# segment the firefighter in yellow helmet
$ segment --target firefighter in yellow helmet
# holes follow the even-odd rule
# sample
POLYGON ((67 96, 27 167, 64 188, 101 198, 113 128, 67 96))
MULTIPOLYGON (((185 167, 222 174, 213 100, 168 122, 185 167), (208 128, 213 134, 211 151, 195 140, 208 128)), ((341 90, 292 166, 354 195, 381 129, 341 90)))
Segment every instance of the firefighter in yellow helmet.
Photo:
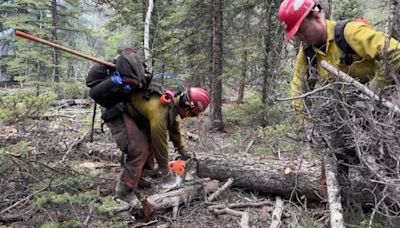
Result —
MULTIPOLYGON (((386 34, 375 30, 363 20, 341 23, 342 31, 338 30, 339 21, 326 20, 319 5, 312 0, 284 0, 280 6, 278 16, 287 33, 286 38, 286 42, 294 38, 301 42, 301 47, 296 59, 295 71, 293 79, 291 83, 291 91, 293 96, 297 96, 303 94, 309 89, 310 78, 322 82, 333 78, 325 69, 320 66, 320 62, 324 60, 362 83, 368 83, 371 89, 377 90, 387 85, 392 83, 392 78, 377 74, 377 60, 381 59, 385 51, 389 53, 391 63, 397 65, 400 63, 400 53, 399 55, 400 43, 396 40, 389 37, 388 49, 385 50, 386 34), (342 50, 343 43, 348 44, 350 50, 350 54, 346 53, 348 51, 342 50), (342 35, 342 40, 340 43, 335 35, 342 35), (309 71, 310 67, 316 67, 315 71, 309 71), (311 66, 313 61, 315 61, 315 66, 311 66), (317 72, 316 76, 313 72, 317 72)), ((304 107, 304 103, 303 99, 298 99, 294 101, 294 106, 297 111, 302 111, 304 107)))

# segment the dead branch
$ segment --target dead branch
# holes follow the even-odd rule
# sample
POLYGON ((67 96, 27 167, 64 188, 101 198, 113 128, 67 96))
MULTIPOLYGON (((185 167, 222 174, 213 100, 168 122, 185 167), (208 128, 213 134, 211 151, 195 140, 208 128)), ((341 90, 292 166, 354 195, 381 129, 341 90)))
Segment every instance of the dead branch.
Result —
POLYGON ((270 225, 270 228, 276 228, 280 227, 281 223, 281 217, 283 212, 283 208, 284 204, 281 198, 280 197, 276 197, 275 208, 272 215, 272 221, 270 225))
POLYGON ((329 72, 333 74, 339 78, 340 79, 353 85, 367 95, 377 101, 382 101, 382 104, 391 110, 395 112, 400 114, 400 108, 396 105, 389 101, 380 97, 367 87, 345 73, 337 69, 336 68, 325 61, 321 61, 321 65, 329 72))
POLYGON ((208 202, 210 202, 217 198, 218 196, 232 185, 234 181, 234 178, 229 178, 226 183, 222 186, 216 191, 207 198, 208 202))
POLYGON ((22 203, 26 202, 28 200, 32 197, 41 192, 46 190, 46 189, 50 187, 53 179, 51 179, 49 183, 50 184, 45 187, 39 190, 32 193, 20 200, 10 206, 6 208, 1 211, 0 210, 0 215, 4 213, 21 204, 22 203))
POLYGON ((223 208, 225 209, 216 209, 212 212, 217 215, 224 214, 229 214, 234 216, 241 217, 240 227, 245 228, 249 228, 249 214, 246 212, 237 211, 227 208, 223 208))
POLYGON ((340 84, 344 84, 340 82, 334 82, 321 87, 319 87, 309 92, 302 94, 298 96, 289 97, 285 98, 277 98, 274 100, 279 101, 289 101, 299 99, 305 98, 306 97, 317 93, 327 89, 332 86, 335 85, 340 84))
POLYGON ((72 150, 78 147, 79 147, 80 144, 85 141, 90 134, 90 130, 85 133, 85 134, 80 136, 76 138, 72 144, 68 149, 66 153, 64 155, 61 161, 57 162, 60 164, 64 163, 66 159, 66 158, 72 150))
MULTIPOLYGON (((144 222, 137 223, 132 226, 129 227, 134 228, 135 228, 148 226, 154 224, 158 222, 158 220, 153 220, 148 222, 142 223, 144 222)), ((159 227, 158 225, 157 227, 159 227)))
POLYGON ((249 151, 255 140, 253 138, 246 147, 245 151, 246 155, 249 151))
POLYGON ((98 186, 97 189, 97 195, 95 199, 90 202, 90 208, 87 216, 83 224, 83 227, 88 227, 89 222, 91 218, 91 216, 93 212, 94 204, 100 201, 100 186, 98 186))
POLYGON ((30 218, 40 210, 40 208, 35 206, 33 206, 33 208, 26 211, 22 213, 12 214, 0 215, 0 222, 6 222, 4 223, 14 222, 26 219, 26 218, 30 218))
POLYGON ((208 209, 210 211, 212 211, 216 209, 229 208, 234 208, 251 207, 258 207, 266 205, 270 205, 272 207, 267 207, 267 209, 271 211, 273 210, 272 205, 274 204, 270 201, 260 201, 262 202, 257 202, 239 203, 235 203, 226 205, 222 204, 214 205, 209 206, 208 209))
POLYGON ((325 157, 325 169, 327 189, 329 205, 330 213, 330 219, 331 227, 334 228, 344 228, 343 217, 342 212, 341 197, 339 191, 339 185, 336 176, 337 168, 336 163, 333 159, 332 157, 325 157))

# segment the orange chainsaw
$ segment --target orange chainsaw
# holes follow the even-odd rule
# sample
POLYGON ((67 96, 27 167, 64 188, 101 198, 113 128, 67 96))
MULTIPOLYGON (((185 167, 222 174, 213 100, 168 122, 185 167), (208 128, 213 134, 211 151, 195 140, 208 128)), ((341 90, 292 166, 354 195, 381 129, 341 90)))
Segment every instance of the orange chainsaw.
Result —
POLYGON ((193 180, 197 174, 198 164, 198 160, 197 160, 194 155, 193 157, 186 159, 181 158, 183 157, 177 157, 176 160, 169 162, 169 168, 173 177, 174 180, 169 181, 169 183, 164 183, 163 188, 167 189, 163 192, 166 192, 181 187, 181 186, 184 181, 193 180))

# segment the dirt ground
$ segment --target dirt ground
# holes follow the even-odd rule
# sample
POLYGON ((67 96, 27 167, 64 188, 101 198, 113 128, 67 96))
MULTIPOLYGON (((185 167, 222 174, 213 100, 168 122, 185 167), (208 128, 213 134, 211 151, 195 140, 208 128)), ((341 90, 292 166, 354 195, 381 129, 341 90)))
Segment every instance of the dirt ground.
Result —
MULTIPOLYGON (((209 211, 204 199, 197 199, 180 206, 177 219, 173 219, 171 210, 157 212, 155 216, 145 221, 132 219, 127 221, 114 210, 120 205, 114 199, 114 188, 119 170, 120 152, 113 141, 107 128, 102 133, 98 110, 95 125, 95 130, 92 143, 90 137, 93 107, 80 107, 74 106, 61 109, 54 107, 41 119, 20 121, 11 125, 0 127, 0 164, 0 227, 164 227, 239 227, 240 217, 225 214, 216 215, 209 211)), ((226 134, 208 131, 208 116, 200 119, 184 121, 182 127, 190 151, 207 151, 230 144, 237 128, 228 126, 226 134), (200 140, 190 140, 198 136, 200 140)), ((256 192, 247 192, 238 188, 232 187, 221 195, 214 203, 219 204, 272 201, 268 206, 240 208, 235 210, 249 212, 249 227, 270 227, 275 196, 262 195, 256 192)), ((324 205, 310 207, 309 205, 299 202, 290 202, 284 198, 284 210, 282 216, 282 227, 325 227, 329 224, 328 215, 324 205)), ((247 137, 241 143, 246 147, 251 139, 247 137)), ((156 185, 158 180, 148 179, 156 185)), ((171 151, 171 158, 175 154, 171 151)))

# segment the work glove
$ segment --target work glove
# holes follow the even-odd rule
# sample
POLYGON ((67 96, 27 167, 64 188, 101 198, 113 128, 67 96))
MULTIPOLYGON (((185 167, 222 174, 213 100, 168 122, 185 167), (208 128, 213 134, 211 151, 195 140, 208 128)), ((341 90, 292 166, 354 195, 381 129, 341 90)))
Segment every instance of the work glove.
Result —
POLYGON ((124 83, 129 85, 135 88, 141 88, 143 87, 142 83, 138 80, 134 78, 128 77, 123 77, 122 79, 124 83))
POLYGON ((191 153, 190 153, 183 147, 179 148, 178 147, 177 151, 179 154, 180 155, 178 159, 183 160, 188 160, 192 158, 191 153))

